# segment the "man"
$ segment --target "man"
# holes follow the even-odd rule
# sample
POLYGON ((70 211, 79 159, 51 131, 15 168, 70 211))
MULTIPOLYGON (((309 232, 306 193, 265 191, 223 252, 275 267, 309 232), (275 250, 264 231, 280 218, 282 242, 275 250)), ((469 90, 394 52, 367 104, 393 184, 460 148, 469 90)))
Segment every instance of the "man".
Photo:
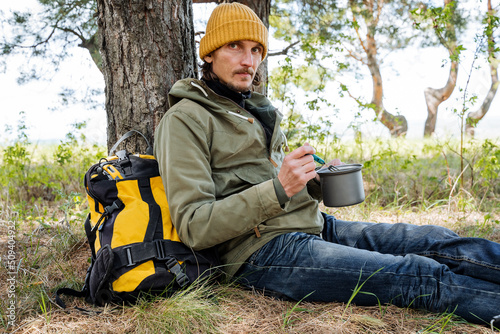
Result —
POLYGON ((164 181, 172 219, 182 241, 194 249, 202 249, 216 246, 227 274, 251 286, 298 300, 346 302, 352 295, 356 285, 364 283, 362 291, 353 300, 359 305, 373 305, 379 302, 421 308, 436 312, 452 312, 474 322, 489 322, 500 308, 500 245, 483 239, 460 238, 448 229, 435 226, 415 226, 407 224, 377 224, 341 221, 320 212, 321 193, 313 159, 314 148, 306 144, 285 156, 282 148, 286 141, 279 127, 282 116, 264 96, 250 91, 257 78, 257 68, 268 52, 267 30, 258 17, 247 6, 233 3, 218 5, 209 19, 205 35, 200 42, 200 57, 203 62, 203 80, 185 79, 175 83, 169 95, 170 109, 159 124, 155 136, 155 152, 164 181))

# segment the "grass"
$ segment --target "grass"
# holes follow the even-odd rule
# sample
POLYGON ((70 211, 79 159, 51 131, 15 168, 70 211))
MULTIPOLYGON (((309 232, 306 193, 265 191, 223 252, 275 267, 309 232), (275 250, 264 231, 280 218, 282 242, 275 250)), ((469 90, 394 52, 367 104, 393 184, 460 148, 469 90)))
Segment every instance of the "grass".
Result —
MULTIPOLYGON (((101 308, 88 305, 81 299, 65 297, 69 308, 63 311, 54 303, 53 292, 60 286, 80 287, 88 265, 89 250, 79 224, 75 220, 69 227, 47 222, 48 227, 34 224, 29 228, 18 226, 17 249, 21 250, 19 272, 17 276, 17 315, 16 326, 8 329, 21 333, 41 332, 54 333, 97 333, 108 332, 147 333, 388 333, 439 333, 443 327, 446 333, 491 333, 487 328, 468 324, 448 314, 439 315, 389 306, 360 307, 350 304, 330 303, 289 302, 272 299, 257 292, 245 290, 230 285, 202 286, 180 293, 168 299, 141 300, 137 305, 101 308), (77 311, 74 306, 98 312, 94 314, 77 311)), ((477 224, 475 219, 483 214, 470 212, 464 219, 462 212, 453 211, 449 212, 447 207, 442 206, 423 212, 403 211, 396 209, 371 211, 368 216, 373 221, 412 221, 417 224, 435 223, 464 231, 462 235, 468 235, 470 231, 461 227, 477 224)), ((354 219, 360 215, 366 215, 360 207, 351 214, 344 208, 335 212, 341 219, 354 219)), ((6 309, 7 298, 4 291, 0 291, 1 309, 6 309)), ((500 241, 500 230, 494 229, 488 237, 500 241)), ((3 282, 6 277, 2 270, 0 278, 3 282)), ((0 232, 3 236, 5 227, 1 227, 0 232)))
MULTIPOLYGON (((0 190, 0 307, 0 330, 18 333, 105 333, 109 332, 144 333, 441 333, 492 333, 487 327, 468 324, 450 314, 434 314, 386 305, 361 307, 348 303, 328 303, 290 302, 273 299, 256 292, 226 284, 197 286, 168 298, 141 299, 135 306, 94 307, 77 298, 65 297, 69 308, 63 311, 53 302, 54 290, 63 286, 79 289, 85 277, 90 253, 83 229, 83 223, 87 210, 81 179, 87 168, 104 154, 104 150, 72 141, 62 146, 40 147, 21 141, 19 145, 13 144, 0 150, 0 180, 2 186, 0 190), (12 294, 4 282, 15 277, 15 324, 9 325, 9 308, 12 294), (15 231, 15 261, 9 262, 9 231, 15 231), (89 313, 78 311, 75 307, 87 309, 89 313)), ((500 186, 500 151, 495 141, 470 141, 464 154, 470 166, 462 173, 459 169, 460 159, 454 142, 395 140, 386 141, 376 140, 362 143, 347 143, 329 148, 329 158, 340 155, 345 162, 364 162, 363 173, 367 198, 363 204, 347 208, 321 208, 341 219, 392 223, 409 222, 419 225, 434 224, 445 226, 464 236, 477 236, 500 242, 500 214, 499 210, 500 186), (463 185, 457 180, 461 174, 465 177, 463 185)), ((369 293, 362 290, 362 281, 356 293, 369 293)))
MULTIPOLYGON (((359 279, 357 283, 351 296, 346 304, 346 306, 343 313, 342 312, 342 317, 344 317, 346 311, 347 311, 353 300, 359 293, 363 293, 373 295, 373 294, 366 292, 364 292, 361 290, 363 286, 366 282, 367 281, 378 272, 382 270, 384 268, 381 268, 376 271, 369 276, 365 281, 360 284, 360 282, 362 275, 362 267, 360 270, 360 274, 359 279)), ((379 308, 381 308, 380 301, 379 302, 379 308)))

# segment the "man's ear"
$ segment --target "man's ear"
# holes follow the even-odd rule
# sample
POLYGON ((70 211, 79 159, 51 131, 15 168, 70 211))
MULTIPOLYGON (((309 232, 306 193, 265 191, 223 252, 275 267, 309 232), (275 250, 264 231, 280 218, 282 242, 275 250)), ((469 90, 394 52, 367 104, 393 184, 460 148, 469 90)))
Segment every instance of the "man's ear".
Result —
POLYGON ((213 61, 213 59, 212 54, 209 54, 204 57, 204 61, 207 63, 212 63, 213 61))

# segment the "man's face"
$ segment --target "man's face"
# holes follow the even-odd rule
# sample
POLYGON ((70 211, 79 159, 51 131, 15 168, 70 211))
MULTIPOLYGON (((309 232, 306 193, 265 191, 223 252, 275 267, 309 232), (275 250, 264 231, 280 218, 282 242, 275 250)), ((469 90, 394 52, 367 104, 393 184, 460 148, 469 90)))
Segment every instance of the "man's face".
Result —
POLYGON ((205 61, 212 64, 212 69, 222 83, 226 84, 231 89, 238 92, 245 92, 250 90, 257 69, 262 60, 263 46, 259 43, 252 41, 245 40, 228 43, 203 58, 205 61))

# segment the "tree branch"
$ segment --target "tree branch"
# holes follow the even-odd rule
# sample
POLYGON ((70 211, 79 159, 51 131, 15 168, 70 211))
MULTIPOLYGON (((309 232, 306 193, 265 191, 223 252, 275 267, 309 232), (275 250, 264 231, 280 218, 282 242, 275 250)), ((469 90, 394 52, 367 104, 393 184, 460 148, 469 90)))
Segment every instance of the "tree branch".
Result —
POLYGON ((87 42, 87 40, 83 35, 81 32, 78 32, 72 29, 68 28, 55 27, 58 29, 65 32, 74 34, 76 36, 82 41, 82 45, 83 44, 87 42))
POLYGON ((292 43, 283 49, 284 50, 268 53, 268 56, 274 56, 283 55, 287 55, 289 50, 301 42, 299 41, 297 41, 292 43))
POLYGON ((364 65, 368 65, 368 64, 363 58, 361 55, 353 51, 345 45, 343 44, 345 50, 348 52, 349 56, 357 61, 361 62, 364 65))

